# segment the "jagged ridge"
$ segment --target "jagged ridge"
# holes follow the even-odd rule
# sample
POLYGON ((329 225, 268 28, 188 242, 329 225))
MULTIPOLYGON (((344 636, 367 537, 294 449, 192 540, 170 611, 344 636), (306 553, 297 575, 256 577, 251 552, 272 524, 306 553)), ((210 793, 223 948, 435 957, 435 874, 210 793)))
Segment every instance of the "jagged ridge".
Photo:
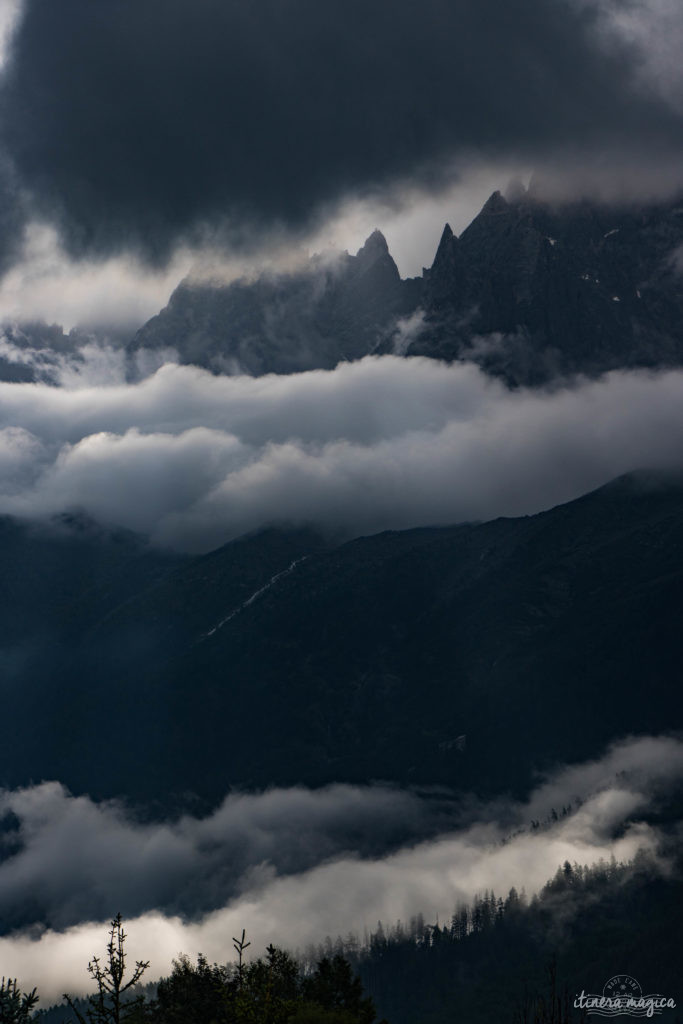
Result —
POLYGON ((259 374, 325 368, 375 352, 425 356, 446 360, 471 359, 513 384, 539 384, 559 375, 582 373, 594 375, 619 367, 677 366, 683 363, 681 263, 683 250, 683 206, 676 202, 639 206, 609 206, 585 201, 557 206, 543 200, 536 189, 512 183, 505 196, 495 191, 476 218, 458 238, 446 224, 432 265, 421 278, 402 280, 382 234, 375 230, 355 256, 315 257, 295 273, 267 273, 253 281, 241 280, 225 286, 181 283, 165 309, 138 332, 130 348, 175 346, 182 362, 196 363, 218 372, 259 374), (397 346, 397 322, 421 310, 414 334, 397 346))

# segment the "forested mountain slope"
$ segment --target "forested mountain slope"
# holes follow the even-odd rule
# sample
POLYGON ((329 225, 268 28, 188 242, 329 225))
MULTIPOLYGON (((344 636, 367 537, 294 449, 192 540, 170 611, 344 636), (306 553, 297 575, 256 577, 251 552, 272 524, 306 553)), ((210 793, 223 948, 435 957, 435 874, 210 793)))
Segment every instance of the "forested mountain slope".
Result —
MULTIPOLYGON (((188 791, 218 799, 229 785, 383 779, 451 785, 486 792, 525 789, 535 768, 590 756, 613 736, 667 730, 680 720, 683 593, 683 486, 678 480, 645 474, 623 478, 576 501, 535 516, 444 528, 385 533, 336 546, 307 531, 269 532, 238 540, 217 551, 136 581, 131 574, 126 592, 111 586, 97 604, 97 616, 64 605, 59 573, 48 573, 40 597, 47 609, 22 644, 34 656, 5 680, 22 710, 3 748, 0 772, 4 783, 51 777, 92 792, 159 796, 188 791), (116 746, 117 756, 102 758, 103 737, 116 746), (45 622, 51 620, 54 636, 43 641, 45 622)), ((30 623, 31 591, 3 603, 0 625, 7 636, 16 615, 30 623)))

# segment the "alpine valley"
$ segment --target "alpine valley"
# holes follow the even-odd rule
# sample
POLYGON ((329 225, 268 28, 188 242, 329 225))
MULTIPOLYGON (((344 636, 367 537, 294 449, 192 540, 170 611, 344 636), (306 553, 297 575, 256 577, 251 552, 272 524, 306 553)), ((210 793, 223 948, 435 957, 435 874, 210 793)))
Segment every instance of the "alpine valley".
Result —
MULTIPOLYGON (((542 499, 530 514, 474 516, 369 532, 310 510, 293 516, 273 498, 272 513, 218 546, 175 543, 72 498, 42 514, 30 503, 0 517, 0 653, 3 731, 0 749, 0 930, 8 941, 22 929, 68 929, 104 913, 87 879, 60 903, 33 864, 42 857, 65 879, 100 815, 112 840, 99 862, 114 904, 132 918, 156 911, 191 923, 236 904, 249 934, 250 921, 286 922, 311 972, 319 929, 297 932, 297 901, 268 886, 307 885, 345 860, 357 876, 361 902, 395 916, 382 924, 343 920, 322 954, 344 953, 391 1023, 556 1024, 582 1019, 560 992, 597 991, 619 971, 640 978, 644 989, 683 998, 679 963, 683 618, 683 434, 666 438, 681 463, 643 460, 614 475, 600 461, 594 483, 560 504, 542 499), (396 817, 328 818, 314 844, 304 810, 278 853, 253 837, 282 827, 276 801, 303 791, 311 801, 383 799, 399 801, 396 817), (400 872, 401 860, 446 838, 460 845, 435 867, 415 866, 416 889, 400 872), (153 863, 149 882, 132 884, 137 865, 115 871, 123 833, 147 838, 137 866, 153 863), (455 909, 446 878, 474 849, 481 868, 455 909), (265 808, 263 822, 219 831, 220 813, 253 800, 265 808), (195 869, 182 876, 172 844, 202 825, 195 869), (397 874, 401 899, 373 902, 385 883, 362 873, 370 863, 397 874), (209 859, 233 829, 240 838, 219 858, 209 859), (154 872, 170 880, 155 903, 154 872), (493 848, 508 865, 487 868, 493 848), (443 880, 442 916, 431 915, 443 880)), ((683 197, 648 203, 551 202, 534 182, 494 193, 458 238, 446 224, 432 265, 419 278, 402 279, 382 234, 375 230, 356 254, 328 253, 230 282, 187 277, 158 314, 114 347, 123 369, 116 388, 137 395, 164 362, 197 368, 194 380, 246 380, 250 388, 306 379, 325 382, 347 364, 400 362, 406 373, 448 374, 472 363, 491 400, 544 402, 611 379, 652 381, 683 368, 683 197)), ((36 322, 7 323, 0 358, 3 395, 41 395, 36 420, 49 417, 67 365, 76 377, 96 339, 36 322)), ((83 447, 84 431, 67 437, 48 481, 83 447)), ((102 425, 88 435, 93 445, 122 444, 123 429, 102 425)), ((559 445, 556 474, 570 476, 582 453, 559 445)), ((396 505, 416 483, 409 477, 394 487, 396 505)), ((126 425, 135 443, 145 434, 142 420, 126 425)), ((350 1014, 290 1020, 357 1021, 350 1014)), ((204 443, 208 428, 194 424, 188 434, 204 443)), ((148 470, 135 477, 144 495, 148 470)), ((165 434, 160 420, 148 436, 165 434)))

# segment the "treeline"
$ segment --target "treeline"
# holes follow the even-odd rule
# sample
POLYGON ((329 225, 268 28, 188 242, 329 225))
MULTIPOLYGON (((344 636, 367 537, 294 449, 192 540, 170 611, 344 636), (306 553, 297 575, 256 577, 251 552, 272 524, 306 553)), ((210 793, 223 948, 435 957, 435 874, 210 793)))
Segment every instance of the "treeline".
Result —
MULTIPOLYGON (((331 939, 296 956, 270 945, 261 959, 245 961, 246 937, 234 940, 238 961, 226 966, 180 957, 169 976, 144 992, 139 988, 148 964, 139 962, 124 981, 121 918, 114 919, 105 962, 93 958, 89 968, 98 990, 86 1003, 69 999, 69 1006, 48 1011, 44 1024, 209 1024, 374 1024, 378 1014, 396 1024, 576 1024, 585 1019, 572 1003, 579 992, 601 993, 605 982, 616 974, 629 974, 640 982, 644 992, 664 993, 683 1005, 680 969, 680 932, 683 921, 683 860, 669 850, 666 869, 643 853, 630 862, 602 861, 589 867, 565 862, 537 895, 529 897, 513 888, 503 897, 490 890, 455 908, 448 921, 428 923, 419 914, 407 922, 383 926, 366 935, 331 939)), ((23 1008, 15 986, 13 1016, 0 1010, 0 1024, 26 1024, 33 1019, 34 1003, 23 1008)), ((683 1016, 678 1009, 667 1013, 665 1024, 682 1024, 683 1016)))
POLYGON ((65 1006, 54 1008, 42 1014, 34 1009, 39 997, 35 991, 22 993, 15 980, 3 981, 0 991, 0 1024, 26 1024, 56 1022, 72 1024, 376 1024, 377 1016, 372 999, 364 994, 362 984, 346 959, 338 955, 322 958, 311 971, 303 971, 297 961, 285 950, 269 945, 264 957, 245 962, 244 953, 250 944, 244 936, 234 941, 238 962, 227 965, 210 964, 200 953, 195 964, 185 955, 174 962, 172 973, 146 992, 142 990, 142 980, 150 962, 138 961, 132 970, 127 969, 124 925, 120 913, 111 923, 105 958, 94 956, 87 967, 95 986, 95 992, 85 999, 75 999, 65 993, 65 1006))
MULTIPOLYGON (((326 940, 322 945, 306 950, 304 962, 311 965, 320 956, 341 955, 351 963, 381 1013, 395 1024, 500 1024, 504 1022, 579 1022, 584 1018, 573 1007, 574 997, 583 990, 601 993, 604 983, 618 972, 635 976, 646 991, 667 992, 683 1006, 680 969, 680 932, 683 921, 683 886, 680 861, 671 860, 664 874, 646 854, 640 854, 631 862, 601 861, 589 867, 565 862, 537 895, 530 898, 513 888, 503 898, 491 890, 478 895, 469 906, 457 906, 449 920, 427 924, 421 916, 389 926, 380 922, 372 934, 326 940)), ((682 1024, 677 1011, 667 1017, 667 1024, 682 1024)))
POLYGON ((295 959, 285 950, 269 945, 264 957, 246 964, 240 959, 237 965, 211 965, 200 955, 195 966, 186 956, 176 962, 171 976, 159 982, 155 999, 141 1006, 142 1013, 135 1019, 134 1024, 190 1024, 375 1024, 377 1017, 373 1001, 364 994, 362 984, 354 974, 348 961, 342 957, 322 958, 310 974, 304 975, 295 959))
POLYGON ((380 920, 375 931, 365 933, 362 939, 352 932, 347 937, 337 936, 334 940, 328 936, 322 943, 309 945, 299 959, 307 967, 323 957, 338 955, 349 958, 352 963, 362 963, 369 957, 389 947, 407 944, 419 949, 440 946, 442 942, 458 942, 472 935, 486 931, 525 910, 554 912, 554 899, 570 893, 575 895, 604 894, 607 885, 635 877, 647 878, 653 875, 653 863, 646 853, 640 851, 631 862, 619 862, 613 857, 607 862, 603 857, 593 865, 570 864, 567 860, 540 891, 529 900, 523 888, 520 892, 513 886, 504 899, 490 889, 475 895, 471 903, 460 902, 447 924, 427 924, 423 914, 417 914, 405 923, 398 921, 386 928, 380 920))

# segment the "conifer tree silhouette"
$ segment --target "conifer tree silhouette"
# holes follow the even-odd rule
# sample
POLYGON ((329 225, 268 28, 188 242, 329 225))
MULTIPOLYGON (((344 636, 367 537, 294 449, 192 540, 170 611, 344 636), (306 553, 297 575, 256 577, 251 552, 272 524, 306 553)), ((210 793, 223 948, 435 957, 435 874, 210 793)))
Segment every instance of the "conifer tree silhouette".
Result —
POLYGON ((28 1024, 39 1016, 32 1011, 39 1000, 35 987, 30 993, 23 993, 18 987, 16 979, 2 977, 0 984, 0 1024, 28 1024))
POLYGON ((126 957, 125 946, 126 934, 123 929, 121 913, 111 921, 106 959, 103 965, 99 957, 93 956, 87 969, 97 986, 97 993, 88 997, 88 1004, 84 1015, 76 1006, 72 998, 66 993, 64 997, 80 1024, 131 1024, 140 1011, 143 1000, 142 996, 127 999, 123 998, 140 980, 145 971, 149 966, 149 962, 138 961, 130 978, 124 984, 126 957))

